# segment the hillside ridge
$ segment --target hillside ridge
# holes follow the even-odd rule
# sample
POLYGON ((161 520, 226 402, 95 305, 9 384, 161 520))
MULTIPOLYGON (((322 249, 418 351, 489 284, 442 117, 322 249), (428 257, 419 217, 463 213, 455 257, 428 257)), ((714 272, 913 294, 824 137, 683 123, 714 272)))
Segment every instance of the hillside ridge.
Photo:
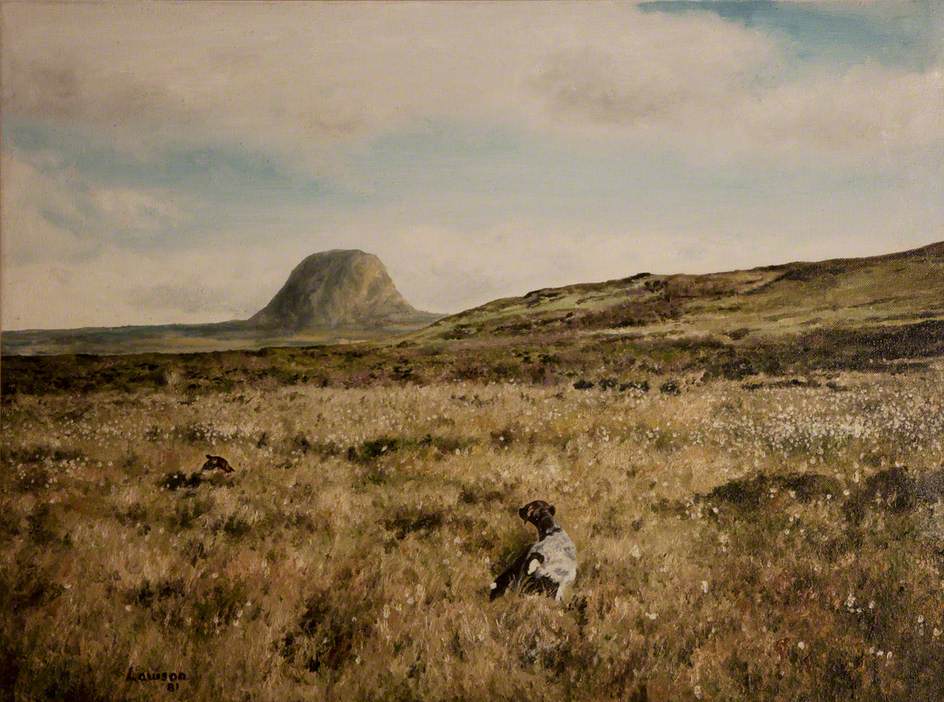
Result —
POLYGON ((775 321, 779 332, 796 331, 823 324, 868 324, 883 321, 944 317, 944 242, 936 242, 914 249, 868 257, 826 259, 821 261, 798 261, 706 274, 667 274, 639 273, 623 278, 532 290, 523 295, 501 298, 443 318, 412 335, 413 339, 455 339, 583 332, 685 334, 750 329, 767 330, 775 321))

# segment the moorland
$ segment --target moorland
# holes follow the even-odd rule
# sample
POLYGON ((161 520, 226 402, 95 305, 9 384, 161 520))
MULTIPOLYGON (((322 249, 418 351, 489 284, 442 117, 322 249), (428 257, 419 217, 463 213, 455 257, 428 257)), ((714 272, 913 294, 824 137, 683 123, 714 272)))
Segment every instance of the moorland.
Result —
POLYGON ((944 244, 879 258, 794 264, 709 276, 636 275, 622 280, 537 291, 448 317, 409 335, 362 344, 181 354, 4 356, 2 370, 0 687, 15 699, 142 700, 167 695, 165 672, 181 698, 203 700, 939 700, 944 658, 944 244), (516 593, 488 602, 489 581, 534 537, 516 509, 536 497, 552 502, 578 549, 578 579, 567 603, 516 593), (199 472, 206 453, 224 455, 237 471, 230 476, 199 472))

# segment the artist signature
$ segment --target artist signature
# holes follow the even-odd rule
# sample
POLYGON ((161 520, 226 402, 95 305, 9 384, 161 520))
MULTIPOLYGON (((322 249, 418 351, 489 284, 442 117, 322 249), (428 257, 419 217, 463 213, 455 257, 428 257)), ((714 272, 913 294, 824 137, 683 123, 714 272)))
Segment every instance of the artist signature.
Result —
POLYGON ((167 691, 172 692, 179 690, 181 682, 187 681, 187 676, 185 672, 151 671, 137 671, 130 665, 126 677, 126 681, 131 682, 140 682, 144 683, 153 682, 165 683, 167 691))

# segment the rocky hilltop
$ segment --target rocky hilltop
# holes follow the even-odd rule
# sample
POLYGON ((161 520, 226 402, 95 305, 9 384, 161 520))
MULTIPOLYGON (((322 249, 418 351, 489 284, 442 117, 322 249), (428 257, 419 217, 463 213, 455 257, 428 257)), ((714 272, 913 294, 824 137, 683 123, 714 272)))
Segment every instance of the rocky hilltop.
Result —
POLYGON ((305 346, 362 341, 378 341, 420 329, 442 316, 417 310, 408 303, 396 288, 383 264, 376 256, 357 250, 334 250, 312 254, 295 267, 283 286, 267 305, 249 319, 205 324, 182 324, 4 332, 0 336, 1 355, 68 354, 121 354, 132 353, 214 351, 261 348, 275 346, 305 346))
POLYGON ((385 267, 377 256, 358 250, 330 250, 309 255, 293 270, 285 284, 265 307, 248 320, 250 324, 263 328, 297 332, 311 329, 360 328, 372 328, 393 325, 429 323, 435 319, 437 315, 419 311, 410 305, 396 288, 385 267))

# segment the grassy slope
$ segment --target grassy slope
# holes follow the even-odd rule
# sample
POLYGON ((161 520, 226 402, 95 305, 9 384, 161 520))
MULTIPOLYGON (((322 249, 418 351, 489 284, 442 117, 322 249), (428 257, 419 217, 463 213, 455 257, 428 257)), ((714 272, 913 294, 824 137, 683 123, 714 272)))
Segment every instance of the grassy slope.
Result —
POLYGON ((738 338, 760 335, 779 335, 799 332, 814 326, 875 326, 944 318, 944 242, 905 253, 864 259, 842 259, 813 263, 795 263, 749 270, 703 275, 660 275, 640 274, 627 279, 535 291, 519 298, 507 298, 446 318, 413 335, 417 339, 457 339, 473 337, 583 331, 614 334, 692 336, 747 331, 738 338))

